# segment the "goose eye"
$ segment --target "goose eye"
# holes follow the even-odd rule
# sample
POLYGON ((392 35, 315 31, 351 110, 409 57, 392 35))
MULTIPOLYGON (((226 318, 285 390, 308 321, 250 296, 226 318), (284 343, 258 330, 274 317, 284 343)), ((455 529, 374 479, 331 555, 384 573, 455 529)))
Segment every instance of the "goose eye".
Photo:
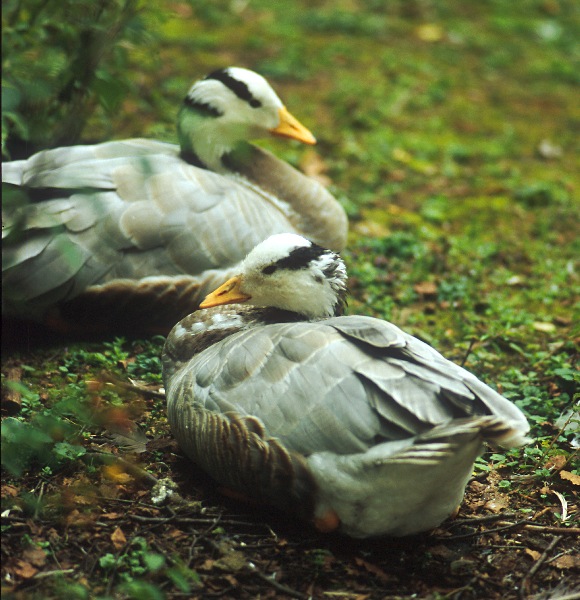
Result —
POLYGON ((262 273, 266 275, 272 274, 277 270, 277 266, 275 265, 270 265, 268 266, 267 266, 262 269, 262 273))
POLYGON ((249 102, 250 106, 253 108, 258 108, 262 106, 262 102, 254 98, 252 98, 249 102))

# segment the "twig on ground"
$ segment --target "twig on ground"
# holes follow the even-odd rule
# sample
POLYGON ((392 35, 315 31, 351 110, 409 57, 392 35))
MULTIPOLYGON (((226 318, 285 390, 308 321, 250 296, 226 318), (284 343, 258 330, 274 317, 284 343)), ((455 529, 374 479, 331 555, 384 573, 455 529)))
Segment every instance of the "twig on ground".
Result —
POLYGON ((183 517, 176 515, 168 517, 147 517, 139 515, 129 515, 131 519, 141 522, 148 523, 163 524, 169 522, 184 524, 191 524, 202 525, 206 524, 213 525, 226 525, 258 527, 264 526, 263 523, 248 521, 244 521, 229 519, 219 519, 183 517))
POLYGON ((0 515, 1 519, 10 521, 16 524, 28 525, 29 524, 29 520, 28 518, 16 516, 8 513, 8 511, 5 511, 0 515))
POLYGON ((37 573, 33 577, 33 579, 41 579, 53 576, 69 574, 74 573, 75 569, 71 568, 67 569, 60 569, 48 571, 44 571, 37 573))
POLYGON ((533 530, 537 532, 552 533, 557 533, 561 535, 580 535, 580 528, 567 527, 547 526, 538 525, 531 523, 526 523, 522 526, 526 529, 533 530))
POLYGON ((280 592, 298 600, 308 600, 309 596, 291 588, 279 583, 274 579, 270 577, 258 570, 255 566, 250 564, 248 567, 251 573, 252 573, 279 592, 280 592))
POLYGON ((523 578, 520 585, 519 595, 522 599, 529 596, 529 582, 542 566, 545 562, 549 554, 559 542, 563 539, 564 535, 560 535, 553 538, 542 554, 529 570, 527 574, 523 578))
POLYGON ((510 519, 515 517, 517 515, 514 513, 509 513, 505 512, 503 513, 483 516, 479 517, 460 519, 455 519, 448 524, 448 528, 452 528, 456 525, 461 525, 482 523, 492 521, 496 521, 510 519))
POLYGON ((162 524, 175 521, 174 516, 166 517, 147 517, 139 515, 134 515, 132 514, 128 516, 132 519, 139 522, 157 524, 162 524))
POLYGON ((472 532, 464 534, 460 534, 447 537, 442 536, 435 538, 439 541, 452 541, 456 540, 463 539, 485 535, 492 533, 503 531, 523 526, 526 521, 520 521, 518 522, 509 524, 499 527, 480 531, 472 532))
POLYGON ((147 388, 131 381, 127 382, 116 378, 108 373, 104 373, 103 378, 105 382, 131 391, 140 393, 148 397, 160 399, 165 399, 166 397, 165 393, 147 388))
POLYGON ((41 506, 42 498, 44 494, 44 491, 46 483, 45 481, 42 481, 40 486, 40 490, 34 511, 33 516, 33 520, 34 520, 38 519, 39 513, 41 506))
POLYGON ((144 503, 144 502, 132 499, 115 498, 108 496, 101 495, 97 497, 103 501, 126 504, 129 504, 140 507, 159 510, 160 508, 159 506, 152 504, 144 503))
POLYGON ((470 341, 470 343, 468 348, 460 364, 463 368, 464 367, 467 360, 477 340, 473 337, 470 341))
POLYGON ((512 523, 503 520, 507 516, 515 516, 511 513, 502 513, 504 514, 472 519, 467 519, 457 523, 462 525, 469 524, 474 524, 502 519, 498 522, 499 527, 472 532, 464 534, 460 534, 449 536, 437 536, 432 539, 439 541, 450 541, 485 535, 511 529, 520 527, 523 529, 527 529, 545 533, 556 533, 563 536, 568 535, 580 535, 580 528, 549 526, 539 525, 532 523, 528 520, 523 520, 512 523))

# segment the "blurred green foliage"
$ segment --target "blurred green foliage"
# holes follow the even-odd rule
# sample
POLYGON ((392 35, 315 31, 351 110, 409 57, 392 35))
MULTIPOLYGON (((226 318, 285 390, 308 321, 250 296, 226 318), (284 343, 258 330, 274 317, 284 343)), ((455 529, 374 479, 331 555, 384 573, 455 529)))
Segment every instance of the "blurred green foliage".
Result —
POLYGON ((147 35, 135 0, 8 0, 3 3, 2 18, 3 35, 2 40, 2 154, 8 156, 16 152, 16 139, 25 144, 28 154, 39 147, 50 147, 77 143, 90 113, 98 109, 110 116, 119 106, 121 99, 131 90, 131 80, 123 73, 127 66, 127 52, 129 47, 144 40, 147 35))
POLYGON ((92 410, 84 389, 80 386, 71 384, 62 390, 62 398, 48 409, 43 408, 28 420, 20 418, 9 417, 2 420, 1 430, 2 452, 2 467, 17 477, 34 466, 44 469, 46 473, 50 474, 68 462, 76 460, 85 454, 86 450, 81 444, 83 430, 93 422, 92 410))

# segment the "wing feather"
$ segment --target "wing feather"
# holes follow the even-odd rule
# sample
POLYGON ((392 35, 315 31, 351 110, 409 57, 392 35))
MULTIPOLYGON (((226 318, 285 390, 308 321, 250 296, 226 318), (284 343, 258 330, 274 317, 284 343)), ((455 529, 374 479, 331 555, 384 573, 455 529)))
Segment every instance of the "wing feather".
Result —
POLYGON ((140 279, 157 274, 172 276, 187 274, 195 276, 202 292, 206 278, 215 281, 217 270, 231 268, 242 260, 249 250, 271 234, 288 230, 290 226, 283 211, 238 178, 230 178, 186 164, 179 157, 179 148, 175 145, 138 139, 90 146, 65 147, 38 153, 26 161, 3 164, 3 181, 32 188, 62 190, 62 197, 10 207, 3 211, 5 230, 10 232, 3 245, 3 274, 9 275, 10 287, 4 286, 4 307, 7 314, 30 316, 31 303, 42 312, 42 297, 49 304, 70 299, 85 288, 121 279, 140 279), (20 243, 24 236, 27 244, 20 243))
MULTIPOLYGON (((398 440, 421 434, 442 423, 476 414, 494 414, 521 422, 518 411, 505 399, 459 367, 453 368, 439 353, 426 351, 419 341, 419 352, 414 352, 415 340, 385 322, 364 317, 341 317, 319 322, 274 324, 236 333, 204 351, 183 365, 166 385, 170 399, 188 391, 188 401, 201 404, 207 409, 219 412, 231 411, 244 416, 259 415, 269 436, 278 438, 290 449, 307 455, 322 450, 341 454, 364 451, 381 441, 398 440)), ((170 336, 169 343, 179 343, 170 336)))

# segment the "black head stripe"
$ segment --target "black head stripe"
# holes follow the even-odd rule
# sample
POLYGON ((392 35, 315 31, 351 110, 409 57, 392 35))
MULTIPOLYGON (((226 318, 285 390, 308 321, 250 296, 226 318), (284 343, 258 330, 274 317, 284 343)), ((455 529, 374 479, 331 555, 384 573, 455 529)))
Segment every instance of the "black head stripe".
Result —
POLYGON ((180 156, 183 160, 192 165, 204 169, 208 169, 207 165, 201 161, 201 160, 194 151, 186 151, 182 150, 180 153, 180 156))
POLYGON ((227 69, 221 69, 213 72, 206 76, 205 79, 214 79, 220 81, 227 87, 239 98, 245 101, 254 108, 262 107, 262 103, 252 95, 247 85, 243 82, 236 79, 230 75, 227 69))
POLYGON ((313 245, 305 247, 303 246, 293 249, 287 257, 281 259, 275 263, 278 268, 293 270, 308 268, 311 261, 328 252, 327 250, 315 244, 311 244, 313 245))
POLYGON ((189 96, 184 99, 184 105, 198 112, 208 116, 215 117, 223 116, 223 112, 215 107, 210 105, 206 103, 197 101, 189 96))

